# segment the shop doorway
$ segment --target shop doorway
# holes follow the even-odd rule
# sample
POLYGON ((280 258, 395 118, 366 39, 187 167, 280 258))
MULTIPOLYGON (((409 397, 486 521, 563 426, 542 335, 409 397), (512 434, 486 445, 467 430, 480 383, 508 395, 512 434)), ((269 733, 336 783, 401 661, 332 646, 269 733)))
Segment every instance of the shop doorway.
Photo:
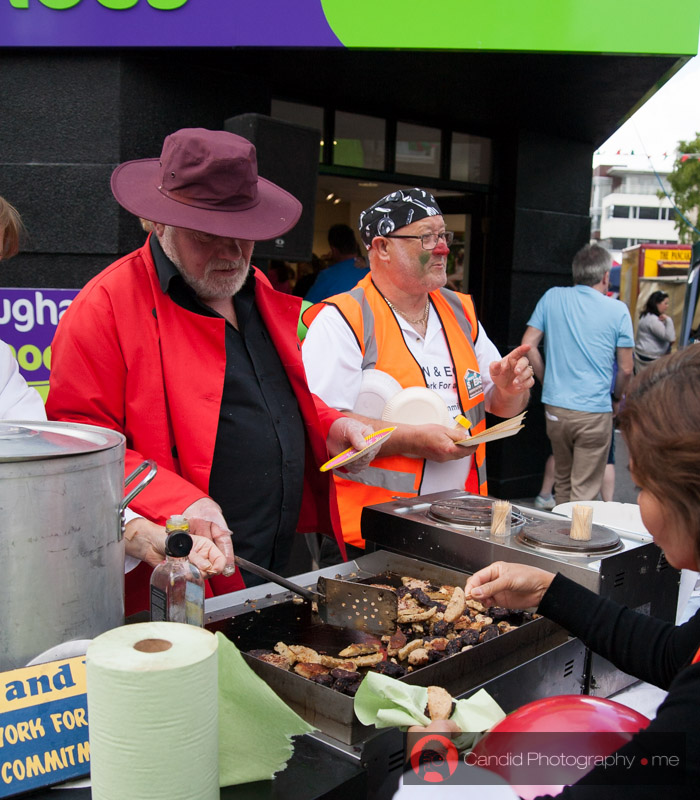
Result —
MULTIPOLYGON (((400 184, 325 174, 318 175, 315 213, 312 261, 295 263, 289 265, 294 274, 292 281, 305 291, 310 285, 310 274, 326 267, 331 263, 327 235, 330 226, 340 223, 347 225, 356 232, 360 212, 389 192, 402 188, 411 189, 416 183, 400 184)), ((447 229, 456 232, 448 263, 448 286, 452 289, 474 293, 481 290, 484 239, 483 230, 483 216, 484 196, 445 189, 436 189, 423 180, 419 185, 434 194, 444 214, 447 229)), ((366 255, 357 234, 358 259, 365 259, 366 255)))

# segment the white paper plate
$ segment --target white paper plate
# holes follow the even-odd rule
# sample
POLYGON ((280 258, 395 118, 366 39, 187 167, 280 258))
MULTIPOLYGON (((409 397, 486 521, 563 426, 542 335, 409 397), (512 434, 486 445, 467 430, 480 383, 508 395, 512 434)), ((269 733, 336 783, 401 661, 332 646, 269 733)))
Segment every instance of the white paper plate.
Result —
POLYGON ((454 422, 449 413, 448 407, 440 395, 426 387, 409 387, 401 391, 387 402, 382 413, 382 420, 416 425, 425 424, 438 424, 454 428, 454 422))
POLYGON ((401 384, 389 374, 380 370, 372 369, 363 370, 361 388, 352 412, 376 419, 381 419, 384 408, 387 402, 403 389, 401 384))
POLYGON ((556 506, 551 511, 571 518, 573 505, 577 504, 591 506, 593 510, 593 522, 619 530, 634 533, 650 535, 642 522, 638 504, 616 502, 592 501, 565 502, 556 506))

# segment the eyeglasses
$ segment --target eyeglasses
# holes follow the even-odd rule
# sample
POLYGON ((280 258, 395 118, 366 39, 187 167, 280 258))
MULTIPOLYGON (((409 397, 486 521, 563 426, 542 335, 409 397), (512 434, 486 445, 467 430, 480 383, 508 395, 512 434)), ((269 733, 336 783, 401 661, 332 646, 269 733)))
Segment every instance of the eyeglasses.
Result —
POLYGON ((420 239, 423 250, 433 250, 437 245, 439 240, 443 239, 448 248, 452 243, 454 239, 454 232, 450 231, 445 231, 440 233, 431 233, 420 235, 386 235, 385 238, 406 239, 420 239))

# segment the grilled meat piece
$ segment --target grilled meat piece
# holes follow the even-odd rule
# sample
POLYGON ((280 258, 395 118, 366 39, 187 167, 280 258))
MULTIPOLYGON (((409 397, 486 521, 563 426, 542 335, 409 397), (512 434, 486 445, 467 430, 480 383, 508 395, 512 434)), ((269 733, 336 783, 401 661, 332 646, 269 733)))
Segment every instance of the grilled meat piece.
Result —
POLYGON ((486 625, 482 630, 479 636, 479 643, 484 642, 497 637, 501 634, 497 626, 493 625, 486 625))
POLYGON ((357 679, 361 680, 362 677, 360 673, 356 671, 351 671, 340 668, 334 668, 330 673, 334 679, 341 679, 339 678, 356 680, 357 679))
POLYGON ((259 659, 267 655, 272 655, 273 651, 266 649, 255 649, 249 651, 249 654, 259 659))
POLYGON ((429 686, 427 690, 428 697, 427 710, 427 714, 431 720, 447 720, 451 716, 454 706, 453 699, 449 693, 441 687, 435 686, 429 686))
POLYGON ((354 660, 357 667, 369 667, 374 666, 384 660, 384 657, 382 653, 374 653, 366 655, 357 657, 354 660))
POLYGON ((486 612, 493 620, 498 621, 503 620, 511 616, 514 612, 510 609, 505 608, 501 607, 494 606, 488 608, 486 612))
POLYGON ((451 656, 456 654, 460 652, 463 645, 461 638, 456 638, 449 641, 444 651, 446 656, 451 656))
POLYGON ((466 607, 466 599, 463 590, 459 587, 455 587, 454 591, 450 600, 444 613, 444 620, 450 623, 455 621, 463 615, 466 607))
POLYGON ((287 659, 283 656, 276 653, 268 653, 268 654, 257 656, 260 660, 264 661, 285 670, 289 670, 291 665, 287 659))
POLYGON ((298 659, 294 652, 283 642, 278 642, 275 646, 275 651, 279 654, 287 659, 291 667, 298 659))
POLYGON ((421 589, 415 588, 410 590, 410 595, 422 605, 428 607, 443 605, 443 603, 433 599, 424 591, 421 589))
POLYGON ((388 639, 387 648, 387 654, 389 657, 396 656, 402 648, 406 645, 408 640, 406 634, 399 630, 388 639))
POLYGON ((431 590, 430 584, 424 580, 405 576, 401 578, 402 584, 410 590, 415 589, 419 589, 425 592, 431 590))
POLYGON ((296 656, 297 660, 307 663, 320 663, 320 654, 311 648, 299 645, 290 645, 289 650, 296 656))
POLYGON ((403 611, 399 610, 397 617, 397 621, 400 623, 415 622, 421 622, 430 618, 435 614, 437 610, 434 606, 428 609, 420 611, 403 611))
POLYGON ((352 680, 345 678, 334 680, 333 689, 349 696, 354 697, 361 683, 361 679, 356 680, 352 680))
MULTIPOLYGON (((319 663, 307 663, 299 661, 294 666, 294 671, 306 678, 312 679, 322 674, 326 674, 330 672, 329 668, 319 663)), ((279 655, 278 658, 282 658, 279 655)))
POLYGON ((438 620, 432 623, 431 630, 433 635, 437 637, 442 637, 446 635, 448 631, 449 623, 443 618, 442 620, 438 620))
POLYGON ((479 643, 480 631, 473 629, 467 629, 460 635, 459 640, 463 646, 468 645, 474 645, 479 643))
POLYGON ((311 678, 312 681, 327 687, 328 688, 333 688, 334 678, 328 673, 322 673, 311 678))
POLYGON ((427 663, 430 664, 434 663, 446 657, 445 651, 429 649, 428 652, 428 659, 427 663))
POLYGON ((390 677, 399 678, 406 674, 406 669, 399 664, 387 660, 377 665, 374 671, 379 673, 388 675, 390 677))
POLYGON ((339 668, 331 671, 331 674, 334 679, 333 689, 349 695, 354 696, 362 679, 361 673, 344 670, 339 668))
POLYGON ((341 668, 350 671, 356 671, 356 662, 353 660, 337 658, 325 655, 321 655, 320 662, 323 666, 330 668, 328 669, 341 668))
POLYGON ((407 659, 409 654, 414 650, 423 646, 423 639, 415 639, 411 641, 400 650, 398 654, 398 657, 400 661, 407 659))
POLYGON ((413 667, 422 666, 428 663, 429 656, 426 648, 421 647, 413 650, 408 656, 408 664, 413 667))
POLYGON ((373 643, 353 643, 339 652, 338 656, 343 657, 354 658, 355 656, 359 656, 377 653, 380 649, 380 645, 373 643))

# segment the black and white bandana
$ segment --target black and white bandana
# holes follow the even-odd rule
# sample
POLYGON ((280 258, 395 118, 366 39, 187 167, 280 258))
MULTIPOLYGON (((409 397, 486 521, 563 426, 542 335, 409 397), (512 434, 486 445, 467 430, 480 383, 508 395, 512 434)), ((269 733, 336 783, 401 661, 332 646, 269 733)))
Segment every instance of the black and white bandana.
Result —
POLYGON ((417 188, 409 190, 398 190, 385 196, 360 214, 358 228, 365 246, 369 251, 373 239, 377 236, 386 236, 411 223, 427 217, 443 215, 434 197, 424 190, 417 188))

